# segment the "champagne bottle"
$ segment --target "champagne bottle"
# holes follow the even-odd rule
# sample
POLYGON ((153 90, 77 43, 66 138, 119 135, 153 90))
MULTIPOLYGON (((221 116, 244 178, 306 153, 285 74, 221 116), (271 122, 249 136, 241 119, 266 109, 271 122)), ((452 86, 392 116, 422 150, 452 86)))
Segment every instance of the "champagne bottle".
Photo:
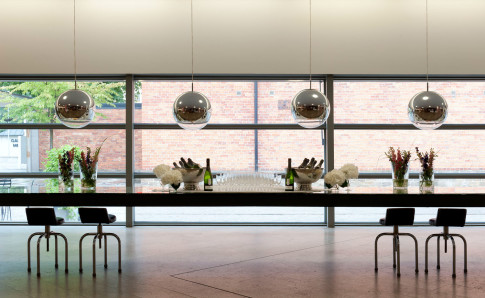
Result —
POLYGON ((183 162, 181 161, 179 161, 179 163, 182 169, 185 168, 183 162))
POLYGON ((322 167, 324 161, 322 158, 319 163, 315 168, 316 169, 318 169, 322 167))
POLYGON ((181 168, 176 164, 178 163, 173 162, 174 167, 177 168, 181 168))
POLYGON ((294 178, 293 171, 291 165, 291 158, 288 158, 288 166, 286 174, 285 183, 285 190, 288 191, 294 191, 294 178))
POLYGON ((188 157, 188 166, 192 168, 193 168, 195 164, 190 157, 189 159, 188 157))
POLYGON ((185 159, 182 157, 181 160, 183 164, 183 168, 190 168, 185 159))
POLYGON ((312 157, 306 168, 311 169, 314 165, 315 159, 316 158, 312 157))
POLYGON ((210 168, 210 160, 211 159, 207 158, 206 163, 206 168, 204 178, 204 191, 212 191, 213 189, 213 179, 212 174, 210 168))
POLYGON ((305 168, 307 165, 309 161, 309 160, 308 158, 304 158, 303 162, 302 163, 298 168, 305 168))

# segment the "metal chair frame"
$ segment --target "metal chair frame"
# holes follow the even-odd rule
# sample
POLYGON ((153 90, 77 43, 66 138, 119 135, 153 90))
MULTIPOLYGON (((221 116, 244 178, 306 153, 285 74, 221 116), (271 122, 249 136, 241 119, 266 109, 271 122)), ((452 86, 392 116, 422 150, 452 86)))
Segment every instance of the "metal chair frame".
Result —
POLYGON ((418 265, 418 243, 416 238, 413 234, 407 233, 400 233, 397 225, 394 225, 393 233, 382 233, 377 236, 375 240, 375 271, 378 272, 378 241, 380 237, 385 236, 393 236, 393 268, 397 268, 397 275, 399 278, 401 274, 400 271, 400 245, 399 236, 409 236, 414 240, 415 244, 415 272, 417 273, 419 272, 418 265), (396 258, 397 260, 397 267, 396 264, 396 258))
POLYGON ((466 240, 462 235, 458 234, 449 234, 449 226, 443 226, 443 233, 431 234, 427 239, 425 245, 425 273, 428 274, 428 248, 429 240, 434 237, 437 237, 437 270, 441 269, 440 268, 440 236, 445 240, 445 253, 447 253, 447 242, 449 238, 452 242, 453 250, 453 270, 452 277, 456 279, 456 248, 455 241, 453 237, 458 237, 462 239, 464 244, 464 273, 467 274, 467 244, 466 240))
POLYGON ((83 274, 82 261, 82 242, 85 237, 90 236, 94 236, 93 243, 93 277, 96 277, 96 240, 99 239, 99 249, 103 248, 102 247, 102 240, 104 237, 104 269, 108 268, 107 261, 107 236, 112 236, 117 239, 118 243, 118 272, 120 273, 122 272, 121 265, 121 243, 120 239, 116 234, 112 233, 104 233, 102 228, 102 224, 97 225, 97 233, 87 233, 83 235, 80 239, 79 246, 79 272, 83 274))
POLYGON ((40 244, 42 237, 45 237, 47 242, 46 245, 46 250, 49 251, 49 240, 52 235, 55 240, 55 268, 58 269, 58 236, 63 237, 65 244, 65 273, 68 274, 68 243, 67 239, 63 234, 54 232, 50 230, 50 226, 46 224, 45 228, 45 232, 38 232, 34 233, 29 236, 27 245, 28 247, 28 272, 31 273, 31 241, 34 236, 39 236, 37 243, 37 277, 41 277, 40 270, 40 244))

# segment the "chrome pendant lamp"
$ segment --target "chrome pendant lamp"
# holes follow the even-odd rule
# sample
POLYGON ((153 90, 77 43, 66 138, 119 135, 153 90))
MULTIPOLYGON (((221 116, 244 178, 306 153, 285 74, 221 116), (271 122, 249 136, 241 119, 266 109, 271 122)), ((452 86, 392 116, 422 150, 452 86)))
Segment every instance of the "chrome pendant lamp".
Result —
POLYGON ((428 39, 428 0, 426 0, 426 82, 426 91, 418 92, 410 101, 408 105, 408 116, 413 125, 418 128, 424 130, 432 130, 441 126, 446 121, 448 110, 448 106, 446 100, 439 94, 433 91, 429 91, 429 62, 428 39))
POLYGON ((61 94, 56 101, 55 106, 55 111, 58 119, 66 126, 72 128, 81 128, 89 124, 94 118, 95 113, 94 111, 95 105, 94 101, 89 94, 81 90, 77 89, 77 79, 76 34, 76 0, 73 0, 74 8, 73 13, 74 17, 73 34, 74 45, 73 43, 74 72, 75 88, 67 91, 61 94))
POLYGON ((310 34, 309 43, 310 57, 309 61, 310 89, 305 89, 296 94, 292 101, 291 111, 296 123, 305 128, 315 128, 320 126, 326 122, 330 112, 330 104, 326 96, 318 90, 312 88, 312 10, 312 1, 310 0, 309 3, 309 28, 310 34))
POLYGON ((191 26, 191 52, 192 78, 191 91, 186 92, 178 96, 174 102, 173 109, 173 116, 178 125, 183 128, 189 130, 198 130, 206 126, 210 119, 211 115, 211 105, 209 100, 206 96, 199 92, 194 91, 194 56, 193 11, 193 0, 190 0, 191 26))

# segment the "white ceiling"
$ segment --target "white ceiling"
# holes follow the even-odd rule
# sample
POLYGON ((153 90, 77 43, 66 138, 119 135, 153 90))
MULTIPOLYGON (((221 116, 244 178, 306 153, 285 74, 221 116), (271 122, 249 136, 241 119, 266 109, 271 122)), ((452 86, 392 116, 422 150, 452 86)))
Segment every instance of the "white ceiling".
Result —
MULTIPOLYGON (((194 0, 195 73, 240 74, 303 74, 308 72, 309 58, 309 12, 308 1, 300 0, 194 0)), ((91 74, 173 74, 190 72, 190 0, 77 0, 77 35, 78 73, 91 74)), ((313 72, 340 74, 420 74, 425 72, 425 0, 313 0, 313 72)), ((0 74, 69 74, 73 72, 72 43, 72 0, 1 0, 0 5, 0 74)), ((430 74, 485 74, 485 1, 471 0, 429 0, 430 74)))

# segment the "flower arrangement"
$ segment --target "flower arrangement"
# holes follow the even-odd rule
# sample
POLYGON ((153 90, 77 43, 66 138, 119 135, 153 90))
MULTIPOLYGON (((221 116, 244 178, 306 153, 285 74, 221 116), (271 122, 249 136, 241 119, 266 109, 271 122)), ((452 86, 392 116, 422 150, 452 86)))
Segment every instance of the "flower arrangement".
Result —
POLYGON ((152 170, 158 179, 161 179, 165 173, 171 170, 170 166, 162 164, 161 164, 157 166, 152 170))
POLYGON ((404 150, 402 151, 398 148, 396 151, 393 147, 389 147, 389 151, 385 153, 391 163, 392 167, 393 181, 393 187, 407 187, 408 172, 409 168, 409 163, 412 152, 404 150))
POLYGON ((92 189, 96 189, 97 172, 97 168, 100 151, 106 139, 100 144, 100 146, 96 148, 93 155, 90 153, 92 152, 90 147, 87 147, 87 152, 81 151, 81 157, 79 163, 80 167, 81 185, 82 188, 92 189))
POLYGON ((429 152, 425 152, 423 153, 419 151, 418 147, 416 147, 416 153, 419 159, 421 164, 420 183, 420 188, 430 188, 433 186, 434 170, 433 165, 434 167, 434 159, 438 156, 435 152, 433 148, 431 148, 429 152))
POLYGON ((340 170, 336 169, 334 169, 326 174, 324 177, 324 182, 326 187, 328 188, 332 188, 336 186, 341 185, 346 181, 346 177, 344 172, 340 170))
POLYGON ((340 169, 340 171, 344 173, 345 177, 345 182, 342 184, 339 185, 342 187, 349 187, 349 180, 352 179, 357 179, 359 175, 358 167, 353 164, 347 163, 349 164, 344 164, 340 169))
POLYGON ((176 191, 179 188, 182 181, 182 175, 180 171, 178 170, 168 170, 170 171, 166 171, 161 178, 161 181, 163 185, 167 184, 171 185, 176 191))
POLYGON ((59 177, 64 185, 65 190, 68 191, 72 191, 74 186, 73 173, 73 162, 75 159, 75 149, 73 146, 72 149, 61 154, 58 154, 58 161, 60 174, 59 177))

